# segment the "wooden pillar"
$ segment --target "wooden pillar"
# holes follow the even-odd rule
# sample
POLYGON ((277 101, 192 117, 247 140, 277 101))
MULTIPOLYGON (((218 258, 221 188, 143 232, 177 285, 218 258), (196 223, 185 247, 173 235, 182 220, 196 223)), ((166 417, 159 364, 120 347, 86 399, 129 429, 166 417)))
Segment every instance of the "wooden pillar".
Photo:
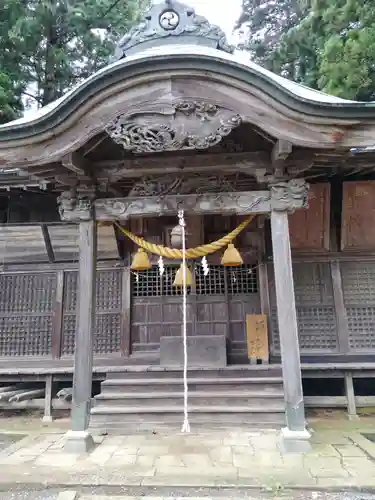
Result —
POLYGON ((284 445, 292 451, 305 451, 309 446, 308 440, 310 436, 305 427, 305 417, 299 347, 297 318, 295 301, 291 254, 288 218, 288 212, 285 210, 271 211, 271 224, 273 255, 278 319, 285 399, 286 423, 287 427, 283 429, 284 445))
POLYGON ((68 451, 81 453, 89 451, 93 448, 94 444, 92 437, 87 430, 89 425, 92 391, 93 338, 95 323, 96 287, 96 261, 97 239, 97 230, 95 218, 88 221, 81 221, 79 225, 79 280, 78 291, 79 295, 75 344, 75 357, 72 406, 71 418, 72 422, 72 430, 68 432, 65 447, 68 451))

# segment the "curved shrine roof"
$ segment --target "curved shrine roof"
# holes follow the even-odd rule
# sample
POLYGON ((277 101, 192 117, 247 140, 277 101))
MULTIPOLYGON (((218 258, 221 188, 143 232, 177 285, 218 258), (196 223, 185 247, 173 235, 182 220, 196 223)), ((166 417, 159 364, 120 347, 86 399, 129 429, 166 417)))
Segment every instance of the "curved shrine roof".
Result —
POLYGON ((272 73, 251 61, 247 52, 236 50, 229 45, 221 29, 208 23, 206 19, 195 14, 194 10, 181 3, 171 0, 167 0, 160 4, 154 5, 139 26, 134 28, 120 40, 117 47, 114 61, 79 84, 59 99, 40 109, 26 113, 24 117, 0 126, 0 141, 31 136, 55 126, 98 91, 113 85, 122 80, 147 72, 161 70, 202 70, 225 74, 255 87, 291 108, 310 115, 325 116, 329 118, 349 118, 353 119, 374 118, 375 102, 367 103, 342 99, 316 91, 272 73))

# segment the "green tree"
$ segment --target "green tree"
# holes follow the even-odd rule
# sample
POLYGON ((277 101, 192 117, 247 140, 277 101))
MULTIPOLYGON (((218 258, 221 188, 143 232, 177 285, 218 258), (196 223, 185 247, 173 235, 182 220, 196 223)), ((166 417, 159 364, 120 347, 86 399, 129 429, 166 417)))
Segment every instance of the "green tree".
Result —
POLYGON ((283 36, 299 23, 306 13, 308 9, 308 4, 307 0, 243 0, 242 7, 242 12, 235 29, 243 33, 243 39, 242 47, 250 51, 252 59, 274 72, 280 72, 278 52, 283 36))
POLYGON ((258 0, 244 0, 244 7, 246 2, 251 5, 253 10, 247 11, 254 16, 249 24, 249 41, 245 45, 254 53, 253 46, 257 48, 255 55, 257 62, 277 73, 293 80, 334 95, 350 99, 369 100, 375 99, 375 0, 305 0, 284 0, 280 2, 268 2, 273 8, 264 12, 266 4, 258 0), (257 17, 257 11, 263 14, 257 17))
MULTIPOLYGON (((0 37, 0 54, 4 53, 3 48, 8 44, 12 49, 0 58, 0 70, 4 75, 4 82, 0 84, 4 101, 12 90, 16 92, 31 105, 44 106, 62 95, 73 86, 107 64, 114 49, 115 42, 135 23, 148 7, 151 0, 3 0, 5 10, 8 14, 7 19, 0 27, 3 33, 0 37)), ((11 104, 14 93, 6 105, 0 101, 0 111, 11 104)))
POLYGON ((20 68, 21 57, 19 56, 18 41, 14 41, 10 36, 11 29, 23 11, 21 2, 18 0, 9 0, 0 7, 0 123, 6 122, 16 117, 21 111, 23 107, 22 100, 22 94, 24 87, 24 83, 22 79, 22 72, 20 68))

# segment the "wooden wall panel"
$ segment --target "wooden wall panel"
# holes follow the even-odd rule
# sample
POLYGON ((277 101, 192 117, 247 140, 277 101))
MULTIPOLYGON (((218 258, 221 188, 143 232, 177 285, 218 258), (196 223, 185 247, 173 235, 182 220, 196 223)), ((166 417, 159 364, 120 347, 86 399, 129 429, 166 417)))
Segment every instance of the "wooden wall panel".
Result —
POLYGON ((52 319, 55 293, 56 289, 56 273, 45 273, 5 274, 0 275, 0 357, 43 356, 52 355, 52 319))
POLYGON ((375 250, 375 181, 369 181, 363 181, 343 182, 343 189, 342 218, 342 227, 341 250, 375 250))
POLYGON ((48 256, 42 232, 41 226, 37 225, 33 226, 29 225, 4 225, 0 227, 0 262, 4 262, 9 263, 14 262, 48 262, 48 256))
POLYGON ((326 183, 317 184, 311 185, 309 193, 309 208, 306 210, 299 210, 289 216, 289 222, 291 245, 292 249, 310 251, 325 251, 329 250, 330 207, 330 185, 326 183))
MULTIPOLYGON (((100 270, 97 272, 96 293, 96 320, 94 336, 94 354, 109 354, 120 353, 122 320, 122 276, 121 269, 115 269, 111 270, 100 270)), ((63 355, 74 355, 76 324, 76 318, 78 303, 78 272, 74 271, 66 271, 64 277, 64 293, 61 349, 63 355)))
MULTIPOLYGON (((295 296, 297 314, 300 350, 304 354, 319 353, 333 353, 338 352, 338 339, 331 274, 329 263, 300 262, 293 264, 293 272, 295 296)), ((270 319, 271 354, 278 354, 280 350, 280 343, 278 330, 276 297, 273 266, 269 264, 270 319)))
MULTIPOLYGON (((50 238, 56 261, 73 260, 78 260, 79 256, 78 237, 78 224, 60 224, 48 226, 50 238)), ((98 245, 97 252, 98 260, 115 259, 119 258, 118 250, 115 233, 112 225, 108 226, 100 225, 98 227, 98 245)))

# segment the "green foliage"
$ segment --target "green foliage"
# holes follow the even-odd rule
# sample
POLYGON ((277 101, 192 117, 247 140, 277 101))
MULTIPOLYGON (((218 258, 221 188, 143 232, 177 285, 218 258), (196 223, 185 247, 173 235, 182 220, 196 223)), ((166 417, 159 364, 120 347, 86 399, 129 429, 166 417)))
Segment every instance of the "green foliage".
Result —
POLYGON ((149 6, 151 0, 0 0, 0 76, 0 117, 11 117, 22 109, 21 98, 27 98, 31 105, 45 105, 59 97, 80 81, 107 64, 114 49, 114 44, 139 18, 149 6))
POLYGON ((284 34, 299 23, 306 11, 306 7, 305 0, 243 0, 242 13, 236 27, 245 33, 245 40, 242 46, 251 52, 252 59, 273 71, 278 72, 280 62, 276 56, 276 52, 280 45, 281 40, 284 34))
MULTIPOLYGON (((349 99, 370 100, 375 99, 375 0, 313 0, 304 4, 290 0, 289 5, 293 10, 292 21, 284 30, 278 25, 277 36, 267 48, 266 56, 257 59, 261 64, 286 77, 331 94, 349 99)), ((259 0, 244 0, 253 4, 259 0)), ((284 4, 289 0, 282 0, 284 4)), ((279 23, 275 18, 274 23, 279 23)))

